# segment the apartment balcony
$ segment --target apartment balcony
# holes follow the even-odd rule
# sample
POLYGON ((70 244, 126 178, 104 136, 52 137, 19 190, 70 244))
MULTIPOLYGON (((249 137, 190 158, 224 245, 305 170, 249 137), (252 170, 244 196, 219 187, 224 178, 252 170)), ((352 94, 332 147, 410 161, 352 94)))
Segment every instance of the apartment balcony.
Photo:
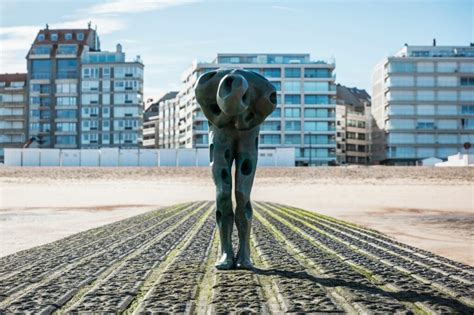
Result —
POLYGON ((0 120, 3 121, 24 121, 26 119, 25 116, 21 115, 0 115, 0 120))
POLYGON ((155 128, 144 128, 142 133, 144 134, 142 135, 154 135, 155 133, 155 128))
POLYGON ((8 108, 19 108, 26 107, 25 101, 20 101, 22 102, 0 102, 0 109, 1 107, 8 108))
POLYGON ((3 127, 5 128, 0 128, 0 134, 9 135, 15 135, 22 134, 26 133, 26 130, 23 128, 19 128, 3 127))

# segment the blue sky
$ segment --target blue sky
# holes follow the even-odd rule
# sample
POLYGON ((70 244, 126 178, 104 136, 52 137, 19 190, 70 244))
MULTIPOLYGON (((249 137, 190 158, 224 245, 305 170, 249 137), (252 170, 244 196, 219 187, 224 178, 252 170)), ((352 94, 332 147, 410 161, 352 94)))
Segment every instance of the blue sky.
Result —
POLYGON ((474 0, 419 1, 319 1, 315 0, 297 1, 261 1, 151 0, 1 0, 0 5, 0 72, 20 72, 26 70, 25 55, 38 30, 48 22, 51 28, 69 27, 84 28, 89 20, 97 26, 103 50, 114 50, 116 43, 120 42, 129 59, 140 54, 145 64, 145 97, 155 97, 167 91, 180 88, 181 73, 195 60, 211 61, 218 52, 257 52, 310 53, 313 59, 332 58, 336 60, 337 83, 366 89, 370 92, 372 69, 377 62, 399 50, 406 43, 416 45, 431 44, 433 37, 437 38, 438 45, 467 45, 474 40, 474 0))

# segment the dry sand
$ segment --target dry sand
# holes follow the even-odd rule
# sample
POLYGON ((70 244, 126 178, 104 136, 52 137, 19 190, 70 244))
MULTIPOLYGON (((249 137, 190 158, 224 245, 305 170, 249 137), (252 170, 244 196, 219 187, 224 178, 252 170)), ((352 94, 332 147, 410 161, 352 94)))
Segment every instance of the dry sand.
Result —
MULTIPOLYGON (((259 169, 254 186, 253 200, 277 202, 329 215, 378 230, 398 240, 474 266, 474 168, 444 168, 388 167, 366 167, 259 169)), ((156 208, 182 202, 198 200, 213 200, 214 188, 208 168, 20 168, 0 167, 0 256, 56 240, 71 234, 118 220, 156 208)))

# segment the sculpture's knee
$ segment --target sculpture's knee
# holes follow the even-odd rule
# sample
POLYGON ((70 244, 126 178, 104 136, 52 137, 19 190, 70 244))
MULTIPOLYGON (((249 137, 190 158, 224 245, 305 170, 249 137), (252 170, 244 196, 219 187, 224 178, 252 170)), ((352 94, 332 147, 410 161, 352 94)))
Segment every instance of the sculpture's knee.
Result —
POLYGON ((247 220, 251 220, 253 213, 253 211, 250 200, 250 193, 245 191, 236 190, 235 196, 237 205, 236 206, 236 216, 240 218, 243 218, 247 220))

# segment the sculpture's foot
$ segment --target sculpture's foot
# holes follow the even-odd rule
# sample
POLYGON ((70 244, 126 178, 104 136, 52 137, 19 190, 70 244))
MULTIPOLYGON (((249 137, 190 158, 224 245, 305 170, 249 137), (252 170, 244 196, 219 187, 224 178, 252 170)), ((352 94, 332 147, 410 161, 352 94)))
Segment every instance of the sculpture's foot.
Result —
POLYGON ((251 270, 253 269, 253 265, 250 259, 251 258, 242 258, 238 257, 236 263, 236 269, 242 269, 251 270))
POLYGON ((216 269, 223 270, 227 270, 234 269, 235 263, 234 265, 234 260, 233 256, 225 254, 222 254, 221 258, 220 259, 215 265, 216 269))

